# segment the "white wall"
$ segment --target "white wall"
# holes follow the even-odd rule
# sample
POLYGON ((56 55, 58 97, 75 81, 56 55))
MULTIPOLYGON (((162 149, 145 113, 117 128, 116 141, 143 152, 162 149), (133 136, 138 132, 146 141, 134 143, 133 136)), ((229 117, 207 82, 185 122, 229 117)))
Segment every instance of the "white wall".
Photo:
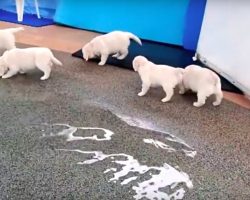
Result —
POLYGON ((198 54, 206 60, 210 66, 227 78, 247 94, 250 95, 250 0, 207 0, 206 8, 197 50, 198 54))

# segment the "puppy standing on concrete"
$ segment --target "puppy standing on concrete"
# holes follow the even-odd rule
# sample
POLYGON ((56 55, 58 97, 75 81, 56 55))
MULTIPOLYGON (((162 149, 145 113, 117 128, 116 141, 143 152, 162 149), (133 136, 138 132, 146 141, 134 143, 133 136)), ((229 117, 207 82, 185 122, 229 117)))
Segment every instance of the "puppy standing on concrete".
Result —
POLYGON ((130 39, 132 39, 139 44, 142 45, 141 41, 138 37, 131 33, 127 32, 118 31, 114 31, 104 35, 98 36, 85 45, 82 49, 83 56, 86 61, 89 59, 97 57, 101 57, 101 62, 100 60, 99 65, 105 65, 106 62, 108 58, 108 56, 113 54, 113 58, 114 57, 121 60, 125 58, 127 56, 128 52, 128 48, 130 44, 130 39))
POLYGON ((60 61, 56 59, 50 49, 42 47, 33 47, 31 48, 20 49, 18 48, 12 49, 4 52, 3 56, 0 57, 0 76, 5 79, 5 78, 9 78, 17 74, 17 73, 21 73, 22 74, 37 67, 37 68, 41 70, 44 74, 41 78, 41 80, 45 80, 49 78, 51 72, 51 68, 53 64, 62 65, 60 61))
POLYGON ((199 107, 204 105, 207 98, 212 95, 215 95, 216 99, 213 103, 214 106, 218 106, 221 102, 223 98, 223 94, 221 88, 221 83, 220 79, 217 74, 210 70, 196 65, 189 65, 184 69, 183 78, 182 84, 180 88, 180 94, 184 94, 186 90, 192 90, 192 91, 197 93, 198 101, 193 103, 194 106, 199 107))
POLYGON ((161 86, 165 92, 166 93, 166 97, 161 100, 162 102, 166 102, 170 101, 174 93, 174 88, 181 83, 182 79, 182 77, 183 69, 179 68, 176 68, 165 65, 157 65, 147 60, 144 56, 138 56, 134 58, 133 63, 133 67, 135 71, 138 71, 142 81, 142 89, 140 93, 138 93, 138 96, 142 96, 146 94, 150 87, 156 87, 161 86))
POLYGON ((8 50, 12 49, 16 47, 15 44, 15 38, 14 33, 24 30, 24 28, 20 27, 18 28, 11 28, 0 30, 0 49, 8 50))

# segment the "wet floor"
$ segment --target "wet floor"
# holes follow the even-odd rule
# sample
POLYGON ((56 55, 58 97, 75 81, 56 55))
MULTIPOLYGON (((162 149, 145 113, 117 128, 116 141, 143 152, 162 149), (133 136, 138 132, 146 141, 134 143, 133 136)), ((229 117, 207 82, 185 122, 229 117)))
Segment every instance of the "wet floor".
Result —
POLYGON ((195 150, 185 144, 178 142, 173 136, 130 126, 111 112, 97 107, 88 105, 82 106, 82 110, 75 110, 71 108, 46 105, 42 103, 24 102, 20 105, 7 104, 4 110, 6 121, 8 113, 18 112, 6 126, 2 126, 1 143, 1 183, 3 199, 20 199, 39 198, 52 199, 72 198, 77 199, 87 199, 85 192, 90 199, 114 199, 122 197, 126 199, 141 199, 145 198, 152 199, 182 199, 189 190, 193 188, 193 184, 189 175, 182 169, 195 158, 195 150), (69 124, 82 124, 82 126, 73 126, 69 124))
POLYGON ((0 110, 1 114, 0 127, 0 191, 2 199, 249 199, 250 195, 249 175, 249 145, 250 115, 249 111, 231 103, 224 101, 219 108, 213 108, 211 99, 204 108, 198 109, 191 106, 195 98, 191 95, 180 96, 176 94, 171 103, 164 104, 159 101, 164 94, 161 90, 151 90, 147 96, 140 98, 136 96, 140 88, 140 80, 134 72, 108 66, 104 67, 99 67, 92 63, 87 64, 76 58, 73 58, 68 54, 58 52, 54 54, 65 63, 63 67, 55 67, 51 77, 48 81, 42 82, 38 79, 42 74, 35 72, 27 75, 14 77, 8 80, 1 80, 0 87, 0 110))

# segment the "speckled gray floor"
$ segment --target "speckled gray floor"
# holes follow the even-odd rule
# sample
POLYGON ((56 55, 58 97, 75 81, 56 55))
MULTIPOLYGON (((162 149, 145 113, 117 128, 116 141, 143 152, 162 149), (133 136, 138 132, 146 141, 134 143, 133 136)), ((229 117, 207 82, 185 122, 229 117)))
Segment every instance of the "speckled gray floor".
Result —
MULTIPOLYGON (((108 154, 124 153, 132 156, 142 164, 149 166, 162 166, 166 163, 188 174, 193 184, 193 189, 188 189, 185 185, 179 184, 176 189, 183 187, 186 191, 184 199, 237 199, 244 200, 250 199, 250 151, 249 147, 250 139, 250 111, 226 101, 219 107, 213 107, 210 99, 204 107, 197 109, 192 106, 195 97, 191 95, 180 96, 176 94, 171 102, 163 104, 159 101, 165 94, 159 89, 153 89, 144 97, 136 97, 140 89, 140 80, 138 75, 134 72, 110 66, 100 67, 93 63, 87 63, 68 54, 60 52, 55 52, 55 56, 63 62, 64 66, 60 67, 55 66, 50 79, 43 82, 39 80, 41 73, 36 71, 26 75, 19 75, 8 80, 0 80, 0 178, 0 199, 132 199, 136 194, 133 188, 139 182, 147 179, 148 174, 137 175, 137 179, 125 185, 121 185, 121 179, 116 182, 108 181, 113 177, 114 173, 102 173, 107 169, 115 166, 111 159, 107 159, 88 165, 80 165, 76 163, 93 158, 89 155, 73 152, 62 151, 58 149, 80 149, 84 151, 98 151, 108 154), (51 130, 47 127, 56 123, 63 123, 75 126, 102 127, 115 132, 110 141, 87 140, 67 142, 63 137, 49 136, 51 130), (169 152, 165 149, 142 142, 146 138, 161 141, 177 151, 169 152), (191 147, 166 139, 173 135, 181 139, 191 147), (197 151, 197 155, 193 158, 186 156, 182 149, 197 151), (139 128, 135 125, 149 128, 153 130, 139 128), (136 126, 131 126, 126 121, 136 126)), ((83 136, 93 136, 93 131, 83 131, 76 134, 83 136)), ((104 133, 95 131, 98 137, 102 137, 104 133)))

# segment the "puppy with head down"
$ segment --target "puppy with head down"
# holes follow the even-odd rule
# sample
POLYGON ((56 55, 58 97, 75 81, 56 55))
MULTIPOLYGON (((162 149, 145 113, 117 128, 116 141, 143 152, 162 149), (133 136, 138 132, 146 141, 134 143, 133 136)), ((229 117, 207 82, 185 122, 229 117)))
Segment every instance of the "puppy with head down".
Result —
POLYGON ((93 39, 82 48, 83 58, 87 61, 90 59, 95 58, 100 56, 101 60, 98 65, 105 65, 109 55, 113 55, 113 57, 114 57, 121 60, 125 58, 127 56, 128 52, 128 48, 130 44, 130 39, 134 40, 136 42, 141 45, 142 45, 141 41, 138 37, 131 33, 127 32, 118 31, 114 31, 100 36, 98 36, 93 39))
POLYGON ((197 93, 197 101, 193 103, 194 106, 199 107, 203 106, 204 105, 207 98, 212 95, 215 95, 215 100, 213 103, 214 106, 219 106, 223 98, 223 94, 221 88, 221 83, 220 79, 218 75, 212 71, 206 68, 203 68, 199 66, 195 65, 189 65, 184 69, 183 78, 182 84, 180 88, 180 94, 184 94, 186 90, 192 90, 192 91, 197 93))
POLYGON ((170 101, 174 93, 174 89, 177 85, 181 84, 182 78, 183 69, 179 68, 176 68, 165 65, 157 65, 149 61, 144 57, 142 56, 138 56, 134 58, 133 63, 133 67, 136 72, 138 72, 141 78, 142 84, 142 89, 140 93, 138 93, 138 96, 143 96, 147 93, 151 86, 152 87, 162 87, 165 93, 166 93, 166 97, 161 100, 162 102, 166 102, 170 101))
POLYGON ((30 70, 37 68, 43 72, 45 74, 39 79, 44 80, 45 80, 49 78, 51 72, 51 68, 53 64, 62 65, 62 63, 56 58, 54 56, 50 49, 42 47, 30 47, 32 48, 27 48, 23 49, 15 48, 4 52, 4 53, 0 58, 0 76, 4 79, 9 78, 19 73, 23 74, 29 71, 30 70))

